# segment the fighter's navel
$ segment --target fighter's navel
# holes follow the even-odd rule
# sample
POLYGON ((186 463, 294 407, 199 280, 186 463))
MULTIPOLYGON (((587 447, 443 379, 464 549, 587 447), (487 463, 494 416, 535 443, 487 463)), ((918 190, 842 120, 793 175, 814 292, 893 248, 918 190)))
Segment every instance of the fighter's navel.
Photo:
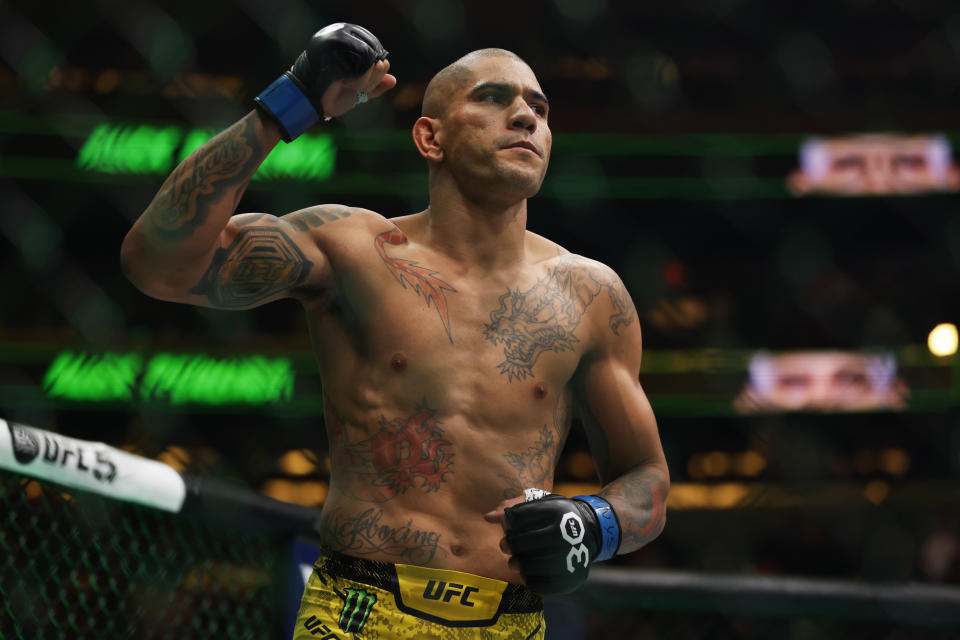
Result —
POLYGON ((533 392, 534 396, 538 399, 542 399, 547 396, 548 392, 546 385, 542 382, 538 382, 533 388, 533 392))
POLYGON ((394 371, 399 372, 404 371, 407 365, 407 360, 405 356, 401 353, 396 353, 391 356, 390 361, 390 366, 394 371))

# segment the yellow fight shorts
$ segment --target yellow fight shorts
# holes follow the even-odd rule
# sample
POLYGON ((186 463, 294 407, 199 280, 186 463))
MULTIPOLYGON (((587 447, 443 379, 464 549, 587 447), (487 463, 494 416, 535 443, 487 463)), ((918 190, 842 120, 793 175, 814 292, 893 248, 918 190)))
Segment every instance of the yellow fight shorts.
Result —
POLYGON ((545 629, 542 597, 523 586, 462 572, 358 559, 326 550, 316 562, 304 591, 294 633, 294 640, 329 640, 351 638, 367 640, 459 639, 512 640, 544 639, 545 629))

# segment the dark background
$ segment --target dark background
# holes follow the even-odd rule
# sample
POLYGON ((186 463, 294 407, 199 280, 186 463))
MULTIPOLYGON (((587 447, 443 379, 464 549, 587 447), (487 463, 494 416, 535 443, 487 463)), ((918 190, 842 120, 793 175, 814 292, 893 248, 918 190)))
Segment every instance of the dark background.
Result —
MULTIPOLYGON (((499 45, 528 60, 550 100, 555 152, 543 192, 530 202, 530 229, 617 269, 637 305, 645 331, 646 365, 642 376, 656 411, 675 486, 666 532, 648 548, 615 562, 645 567, 957 583, 960 579, 957 539, 960 457, 955 359, 929 356, 924 343, 935 323, 958 320, 959 195, 791 199, 783 179, 797 164, 797 148, 806 135, 857 132, 944 133, 956 147, 960 137, 960 9, 946 2, 773 3, 747 0, 635 2, 405 0, 334 2, 240 0, 236 2, 27 2, 0 3, 0 407, 6 418, 158 457, 183 469, 223 476, 269 494, 314 505, 323 499, 325 441, 315 393, 319 387, 298 305, 284 301, 242 314, 191 308, 147 299, 121 277, 118 256, 121 239, 161 184, 165 173, 105 173, 78 167, 76 155, 98 123, 220 129, 250 110, 252 97, 288 66, 313 31, 330 21, 351 21, 370 27, 387 47, 399 88, 322 129, 337 143, 336 171, 327 182, 275 179, 252 184, 239 209, 280 214, 321 202, 344 202, 396 216, 426 205, 426 172, 408 137, 426 83, 434 72, 471 49, 499 45), (43 372, 63 349, 92 354, 173 352, 292 357, 298 375, 294 400, 279 406, 184 406, 144 401, 93 403, 50 398, 42 389, 43 372), (754 349, 832 349, 892 351, 913 393, 906 412, 736 416, 729 403, 744 382, 746 361, 754 349), (734 461, 748 450, 763 456, 763 469, 741 473, 734 461), (706 471, 696 461, 713 451, 728 462, 706 471), (310 463, 302 473, 282 461, 291 450, 310 463)), ((557 473, 561 483, 594 483, 582 436, 575 430, 557 473)))

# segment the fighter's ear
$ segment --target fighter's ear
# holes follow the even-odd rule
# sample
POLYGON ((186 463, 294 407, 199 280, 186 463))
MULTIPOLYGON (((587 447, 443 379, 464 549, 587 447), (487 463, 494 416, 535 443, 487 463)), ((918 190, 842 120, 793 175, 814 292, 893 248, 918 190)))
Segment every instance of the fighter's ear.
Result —
POLYGON ((444 152, 440 144, 440 132, 442 126, 439 119, 431 118, 425 116, 420 118, 414 123, 412 133, 415 144, 421 155, 429 161, 437 162, 441 162, 444 156, 444 152))

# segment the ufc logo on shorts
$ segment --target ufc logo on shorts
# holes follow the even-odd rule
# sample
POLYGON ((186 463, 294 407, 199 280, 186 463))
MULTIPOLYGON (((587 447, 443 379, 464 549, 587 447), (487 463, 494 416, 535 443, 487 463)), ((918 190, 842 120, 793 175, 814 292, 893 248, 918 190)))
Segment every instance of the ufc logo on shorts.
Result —
POLYGON ((304 627, 314 636, 319 636, 319 640, 333 640, 338 638, 337 634, 331 631, 331 629, 314 616, 310 616, 304 623, 304 627), (321 636, 318 634, 326 634, 321 636))
POLYGON ((562 518, 560 524, 561 536, 572 546, 566 557, 566 564, 568 572, 573 573, 577 570, 574 564, 574 560, 582 561, 583 567, 589 566, 589 550, 582 542, 584 534, 584 526, 582 521, 577 513, 571 512, 567 512, 562 518))
POLYGON ((471 594, 479 591, 477 587, 468 586, 464 588, 464 585, 456 583, 449 583, 449 585, 444 581, 429 580, 423 593, 424 598, 432 600, 440 600, 449 603, 451 598, 459 596, 459 604, 466 606, 472 607, 476 604, 468 600, 471 594))

